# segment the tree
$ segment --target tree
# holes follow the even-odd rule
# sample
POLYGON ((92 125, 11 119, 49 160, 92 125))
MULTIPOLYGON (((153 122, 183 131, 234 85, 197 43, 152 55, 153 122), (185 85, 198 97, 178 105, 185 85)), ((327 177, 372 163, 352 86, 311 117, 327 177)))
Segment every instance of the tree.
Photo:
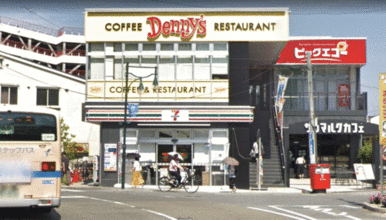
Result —
POLYGON ((360 160, 361 163, 372 163, 372 146, 373 138, 365 138, 367 139, 363 139, 362 146, 362 148, 360 148, 358 154, 357 159, 360 160))
POLYGON ((60 120, 61 128, 60 127, 61 138, 61 146, 63 147, 63 151, 67 153, 66 154, 69 160, 75 159, 79 151, 84 151, 83 147, 79 144, 77 142, 71 141, 77 136, 72 134, 68 133, 69 127, 68 125, 64 123, 64 119, 62 117, 60 120))

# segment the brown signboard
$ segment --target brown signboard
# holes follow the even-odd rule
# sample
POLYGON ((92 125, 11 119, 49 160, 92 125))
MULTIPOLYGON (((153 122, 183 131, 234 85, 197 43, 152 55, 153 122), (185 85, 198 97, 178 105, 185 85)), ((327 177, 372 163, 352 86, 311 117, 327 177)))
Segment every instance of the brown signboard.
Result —
POLYGON ((381 73, 379 76, 379 110, 380 108, 379 117, 379 133, 380 145, 386 145, 386 73, 381 73))

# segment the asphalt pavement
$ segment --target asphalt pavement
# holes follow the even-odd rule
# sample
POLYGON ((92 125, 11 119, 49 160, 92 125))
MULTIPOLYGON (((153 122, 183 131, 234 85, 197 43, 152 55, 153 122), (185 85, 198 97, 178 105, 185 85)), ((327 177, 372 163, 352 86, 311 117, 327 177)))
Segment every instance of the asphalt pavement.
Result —
MULTIPOLYGON (((236 193, 249 193, 247 194, 256 193, 313 193, 310 182, 310 178, 305 178, 301 179, 290 179, 290 187, 271 187, 265 188, 263 184, 260 190, 256 189, 237 189, 236 193)), ((330 188, 325 191, 326 194, 334 193, 366 192, 370 195, 379 191, 373 188, 371 184, 361 182, 354 179, 346 182, 340 182, 335 179, 331 179, 330 184, 330 188)), ((68 185, 62 185, 63 190, 64 189, 91 188, 97 188, 114 189, 121 188, 121 184, 117 184, 113 187, 102 187, 94 183, 89 183, 79 182, 68 185)), ((228 186, 200 186, 198 192, 211 193, 232 193, 228 186)), ((382 205, 376 204, 371 204, 364 200, 363 207, 369 210, 382 213, 386 213, 386 207, 382 205)), ((158 187, 155 185, 147 185, 138 188, 141 188, 145 190, 158 190, 158 187)), ((124 190, 132 190, 133 186, 126 184, 124 190)))

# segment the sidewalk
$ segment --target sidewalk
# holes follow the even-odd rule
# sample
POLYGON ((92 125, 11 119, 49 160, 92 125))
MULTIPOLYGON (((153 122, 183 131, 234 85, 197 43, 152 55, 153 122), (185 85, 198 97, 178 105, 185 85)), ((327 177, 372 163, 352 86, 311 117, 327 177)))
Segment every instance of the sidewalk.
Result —
MULTIPOLYGON (((303 179, 290 179, 290 187, 271 187, 265 188, 263 183, 260 191, 256 189, 238 189, 236 193, 311 193, 310 179, 308 177, 303 179)), ((336 182, 333 178, 330 183, 331 188, 326 190, 326 193, 340 193, 360 191, 369 191, 369 195, 370 194, 377 191, 369 184, 363 184, 354 180, 353 181, 341 184, 336 182)), ((228 186, 200 186, 198 192, 217 193, 232 193, 228 186)), ((66 189, 77 188, 94 188, 99 186, 92 183, 90 184, 84 184, 83 182, 79 182, 71 185, 70 186, 62 185, 62 188, 66 189)), ((158 190, 158 186, 154 185, 146 185, 143 187, 138 188, 158 190)), ((116 184, 115 187, 102 187, 104 188, 117 189, 121 189, 121 184, 116 184)), ((126 184, 125 189, 129 190, 133 188, 126 184)))

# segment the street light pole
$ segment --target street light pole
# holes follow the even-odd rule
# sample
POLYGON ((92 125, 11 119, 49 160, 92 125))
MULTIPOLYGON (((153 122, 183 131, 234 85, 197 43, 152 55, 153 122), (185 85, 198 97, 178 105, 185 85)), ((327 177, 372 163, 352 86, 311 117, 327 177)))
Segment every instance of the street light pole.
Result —
MULTIPOLYGON (((124 189, 125 187, 125 179, 126 151, 126 132, 128 125, 127 121, 128 101, 127 102, 128 96, 128 78, 129 74, 135 77, 136 79, 130 83, 130 87, 132 83, 138 79, 140 80, 140 84, 138 88, 138 92, 141 93, 144 91, 144 86, 142 80, 142 78, 146 78, 154 74, 154 78, 153 85, 156 90, 158 87, 158 78, 157 80, 158 72, 158 68, 156 67, 139 67, 142 68, 154 68, 154 73, 152 73, 146 76, 138 76, 132 73, 129 73, 129 64, 127 61, 126 65, 125 80, 125 88, 124 90, 125 94, 124 109, 123 136, 122 159, 122 179, 121 177, 122 183, 121 188, 124 189)), ((138 110, 138 106, 137 104, 137 108, 132 109, 131 107, 130 109, 129 116, 134 118, 138 110)))
POLYGON ((126 150, 126 138, 127 120, 127 109, 128 105, 127 100, 128 79, 128 67, 129 69, 128 62, 126 66, 125 81, 125 90, 124 88, 125 93, 125 97, 124 116, 124 121, 123 140, 122 159, 122 184, 121 188, 124 189, 125 187, 125 168, 126 150))

